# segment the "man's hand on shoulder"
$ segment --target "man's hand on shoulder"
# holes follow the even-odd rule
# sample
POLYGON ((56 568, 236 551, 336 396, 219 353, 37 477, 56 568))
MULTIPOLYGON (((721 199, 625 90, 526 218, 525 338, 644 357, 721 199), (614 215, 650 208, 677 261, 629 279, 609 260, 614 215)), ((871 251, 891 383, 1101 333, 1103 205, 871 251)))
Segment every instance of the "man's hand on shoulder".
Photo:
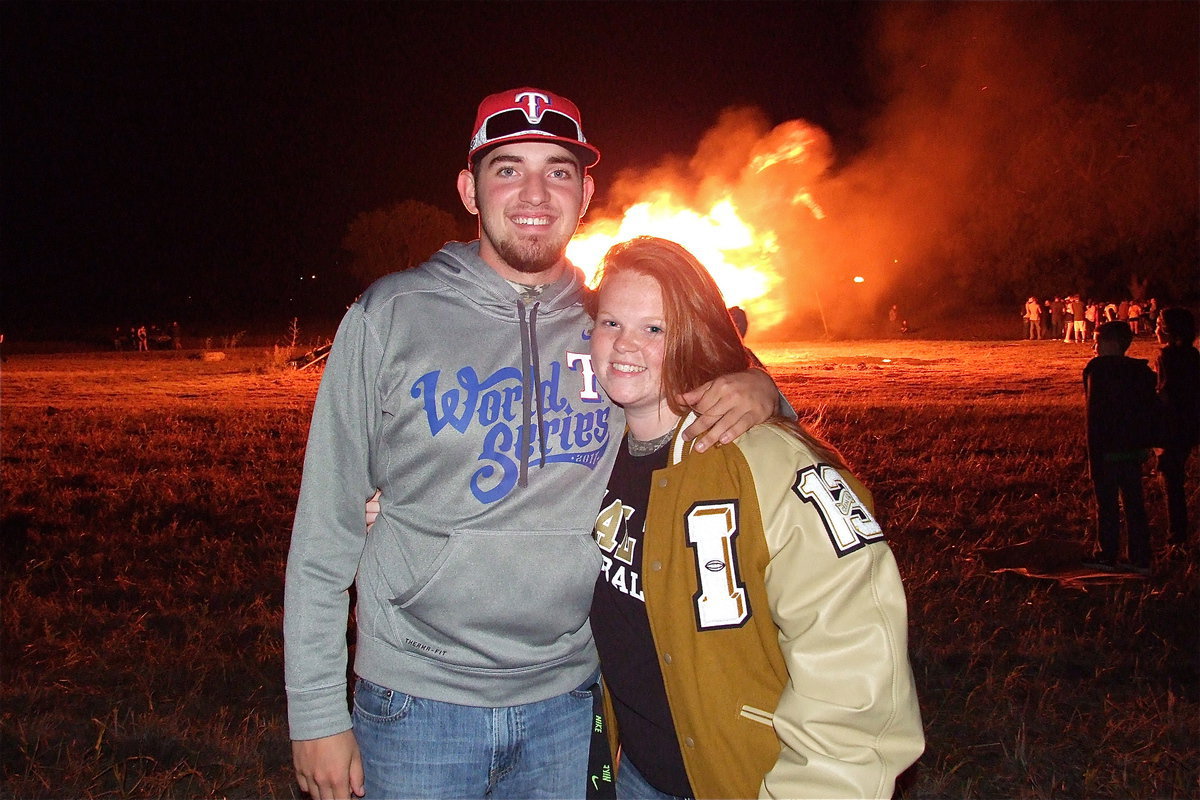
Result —
POLYGON ((299 786, 315 800, 349 800, 350 796, 361 797, 365 794, 363 763, 352 729, 341 733, 317 739, 292 741, 293 762, 299 786))
POLYGON ((742 372, 724 375, 680 396, 680 400, 695 411, 698 417, 684 432, 685 439, 697 439, 694 447, 699 453, 711 447, 729 443, 755 425, 764 422, 776 413, 780 402, 780 394, 771 376, 762 369, 752 368, 742 372))

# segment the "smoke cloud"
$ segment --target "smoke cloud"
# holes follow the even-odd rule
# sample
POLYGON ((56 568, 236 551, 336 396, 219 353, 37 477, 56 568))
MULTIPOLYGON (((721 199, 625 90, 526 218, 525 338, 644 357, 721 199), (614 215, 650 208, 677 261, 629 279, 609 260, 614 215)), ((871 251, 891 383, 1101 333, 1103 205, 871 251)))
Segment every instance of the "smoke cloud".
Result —
MULTIPOLYGON (((1002 302, 1059 281, 1061 293, 1105 290, 1085 254, 1124 248, 1107 239, 1118 219, 1138 212, 1108 198, 1113 186, 1136 187, 1128 175, 1107 175, 1109 161, 1123 169, 1177 173, 1150 181, 1147 191, 1175 193, 1158 201, 1173 206, 1156 224, 1168 232, 1195 229, 1196 179, 1194 6, 1170 4, 897 3, 881 5, 869 58, 881 108, 866 132, 866 145, 852 156, 840 157, 826 132, 800 119, 773 124, 759 108, 726 108, 689 158, 671 157, 649 171, 619 174, 610 194, 610 205, 623 208, 662 190, 694 208, 706 208, 719 197, 732 197, 742 218, 779 239, 774 265, 789 312, 772 335, 877 333, 891 303, 917 320, 977 302, 1002 302), (1085 126, 1116 105, 1113 93, 1155 84, 1169 87, 1136 107, 1153 109, 1153 119, 1107 119, 1094 130, 1085 126), (1093 175, 1084 155, 1093 134, 1101 140, 1093 149, 1102 159, 1093 175), (1151 55, 1134 34, 1159 44, 1151 55), (1179 51, 1194 57, 1179 64, 1179 51)), ((1143 274, 1153 269, 1154 255, 1142 248, 1143 274)), ((1162 231, 1130 230, 1130 236, 1162 237, 1162 231)), ((1128 204, 1154 203, 1140 196, 1128 204)))

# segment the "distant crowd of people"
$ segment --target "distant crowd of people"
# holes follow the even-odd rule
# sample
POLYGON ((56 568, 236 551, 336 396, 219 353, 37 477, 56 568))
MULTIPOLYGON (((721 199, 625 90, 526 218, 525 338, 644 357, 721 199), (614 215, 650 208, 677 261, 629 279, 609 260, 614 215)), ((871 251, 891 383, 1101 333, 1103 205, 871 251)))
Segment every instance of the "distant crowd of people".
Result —
POLYGON ((182 349, 182 341, 179 321, 175 321, 166 326, 160 326, 156 324, 131 326, 127 328, 123 326, 116 326, 113 333, 113 345, 115 350, 120 351, 124 350, 147 351, 151 349, 182 349))
POLYGON ((1165 341, 1159 327, 1160 312, 1157 300, 1153 297, 1147 300, 1129 299, 1118 301, 1083 300, 1079 294, 1040 301, 1037 296, 1030 296, 1023 307, 1023 336, 1029 340, 1061 340, 1065 342, 1095 342, 1100 328, 1105 322, 1120 321, 1128 324, 1134 336, 1154 333, 1161 344, 1165 341))

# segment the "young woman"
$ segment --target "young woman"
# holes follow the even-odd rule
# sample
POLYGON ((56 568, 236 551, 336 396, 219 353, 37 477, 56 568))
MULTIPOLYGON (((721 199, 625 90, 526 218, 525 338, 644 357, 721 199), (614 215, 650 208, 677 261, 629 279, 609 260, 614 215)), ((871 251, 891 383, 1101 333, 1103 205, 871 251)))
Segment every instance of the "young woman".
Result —
POLYGON ((871 496, 848 471, 838 453, 794 423, 779 420, 758 425, 725 447, 694 453, 679 435, 690 414, 676 399, 683 391, 751 362, 715 282, 683 246, 647 236, 612 247, 604 260, 598 291, 586 301, 594 320, 591 362, 609 398, 624 407, 628 427, 594 531, 605 558, 590 614, 606 682, 613 746, 618 749, 617 798, 710 797, 891 797, 896 779, 923 751, 922 725, 907 650, 905 596, 894 559, 871 512, 871 496))

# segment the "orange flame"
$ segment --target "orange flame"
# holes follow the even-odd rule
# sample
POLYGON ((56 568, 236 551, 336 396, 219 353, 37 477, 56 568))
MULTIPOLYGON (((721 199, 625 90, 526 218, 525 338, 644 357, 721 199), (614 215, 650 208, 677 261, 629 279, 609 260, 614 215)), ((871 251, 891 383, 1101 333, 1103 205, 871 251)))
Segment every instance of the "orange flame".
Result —
POLYGON ((705 265, 722 291, 727 305, 740 305, 754 316, 756 327, 771 327, 782 319, 784 310, 781 303, 769 296, 781 279, 772 263, 778 249, 775 235, 770 231, 760 232, 740 218, 731 200, 724 197, 703 213, 678 205, 667 192, 660 192, 656 196, 635 204, 626 210, 621 220, 603 220, 590 224, 585 231, 576 236, 567 249, 568 258, 582 269, 591 284, 604 253, 614 244, 642 235, 661 237, 682 243, 705 265))
POLYGON ((567 258, 584 272, 591 285, 604 254, 612 245, 642 235, 671 239, 685 246, 705 265, 721 289, 728 306, 740 305, 750 315, 752 331, 760 332, 782 323, 787 312, 781 289, 784 273, 779 234, 761 220, 791 214, 785 206, 806 208, 815 220, 825 219, 825 213, 806 185, 795 186, 797 171, 820 173, 821 166, 807 163, 820 148, 819 131, 797 120, 777 126, 770 135, 757 141, 746 155, 739 177, 716 178, 709 174, 691 178, 714 200, 694 209, 657 181, 626 208, 619 219, 598 219, 583 226, 567 248, 567 258), (772 205, 765 213, 760 209, 752 223, 739 209, 734 197, 760 205, 772 205), (779 183, 793 185, 785 194, 778 193, 779 183), (786 175, 771 170, 792 170, 786 175))

